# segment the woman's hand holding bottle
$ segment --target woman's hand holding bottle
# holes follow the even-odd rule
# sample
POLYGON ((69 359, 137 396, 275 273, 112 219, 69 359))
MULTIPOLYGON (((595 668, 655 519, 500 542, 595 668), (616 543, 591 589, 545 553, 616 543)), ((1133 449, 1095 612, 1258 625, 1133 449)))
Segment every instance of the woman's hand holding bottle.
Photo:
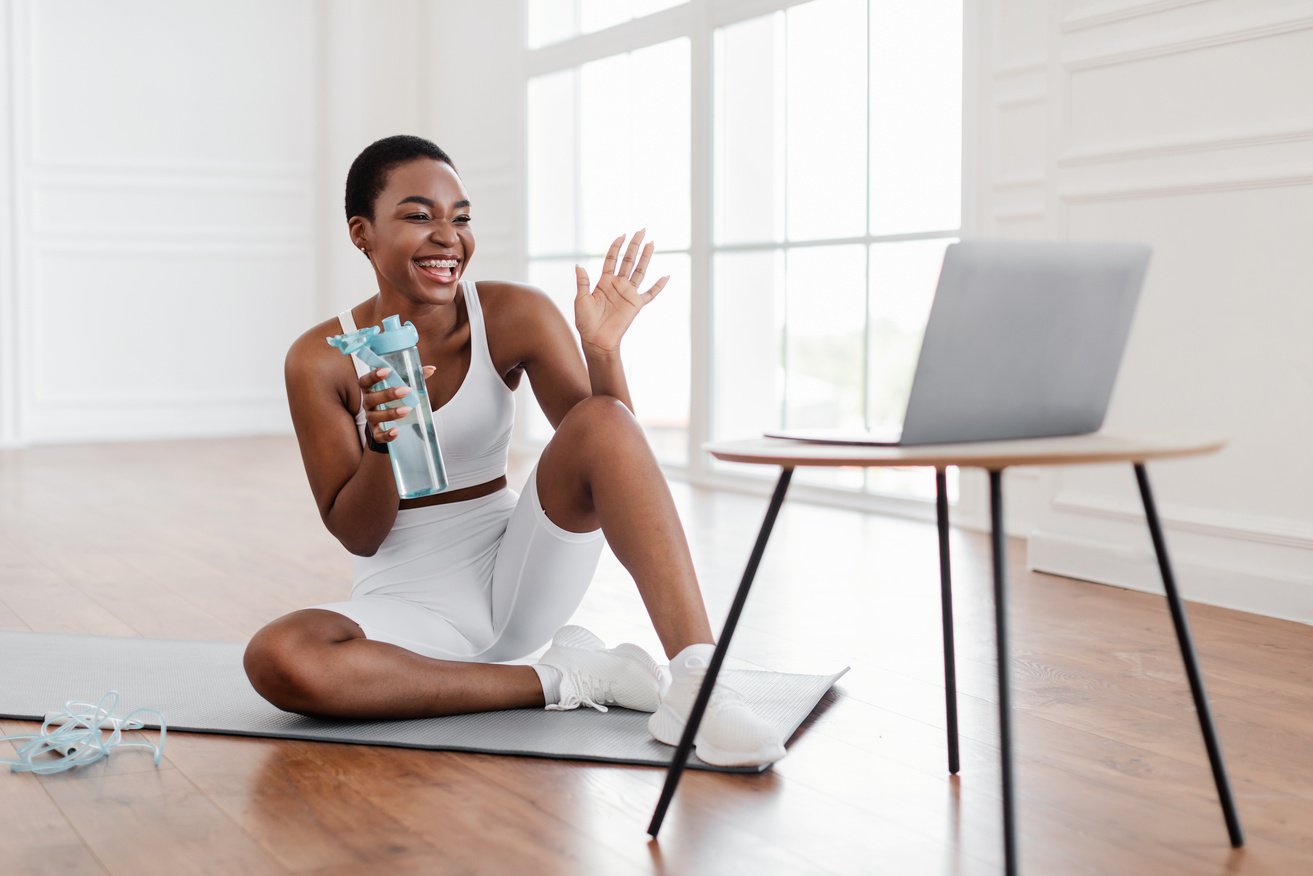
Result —
MULTIPOLYGON (((391 403, 412 394, 411 388, 406 386, 396 387, 385 387, 377 391, 372 389, 383 381, 391 370, 387 368, 376 368, 359 377, 359 384, 371 438, 375 443, 385 444, 396 438, 398 433, 392 424, 403 419, 410 414, 412 407, 404 404, 379 410, 379 406, 391 403)), ((423 368, 425 380, 431 376, 437 368, 430 365, 423 368)))

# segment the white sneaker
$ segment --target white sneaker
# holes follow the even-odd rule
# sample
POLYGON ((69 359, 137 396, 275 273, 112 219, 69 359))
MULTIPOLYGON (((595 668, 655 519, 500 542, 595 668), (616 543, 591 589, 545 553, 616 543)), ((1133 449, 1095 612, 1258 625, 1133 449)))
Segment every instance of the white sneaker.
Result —
POLYGON ((607 649, 604 642, 591 632, 579 626, 568 625, 559 629, 553 638, 551 646, 538 661, 561 671, 560 702, 545 705, 546 710, 573 710, 584 704, 603 712, 608 711, 607 704, 640 711, 653 712, 658 708, 664 679, 658 664, 646 651, 633 643, 626 643, 607 649))
MULTIPOLYGON (((705 762, 719 766, 758 766, 772 763, 785 757, 786 751, 777 731, 753 711, 738 692, 726 686, 722 677, 718 678, 695 738, 695 753, 705 762)), ((660 704, 648 722, 649 731, 656 740, 676 747, 682 738, 687 720, 709 665, 712 645, 691 645, 673 658, 670 665, 672 681, 660 704)))

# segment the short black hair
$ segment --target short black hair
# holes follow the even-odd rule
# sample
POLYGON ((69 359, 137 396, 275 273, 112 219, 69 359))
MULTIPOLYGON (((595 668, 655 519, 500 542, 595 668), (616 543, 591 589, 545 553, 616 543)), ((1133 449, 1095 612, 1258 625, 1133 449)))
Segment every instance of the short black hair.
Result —
POLYGON ((374 221, 374 202, 385 188, 389 172, 396 166, 418 158, 428 158, 446 163, 456 171, 454 163, 446 152, 427 139, 410 135, 394 135, 376 141, 364 149, 353 162, 347 174, 345 196, 345 211, 348 221, 356 215, 374 221))

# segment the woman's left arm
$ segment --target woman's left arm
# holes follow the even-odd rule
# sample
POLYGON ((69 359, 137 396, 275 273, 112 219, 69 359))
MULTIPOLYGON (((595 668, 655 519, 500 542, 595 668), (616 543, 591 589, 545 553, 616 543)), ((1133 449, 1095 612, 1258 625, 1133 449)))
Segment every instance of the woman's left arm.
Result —
POLYGON ((638 252, 646 231, 640 230, 631 240, 622 259, 616 264, 625 236, 618 237, 608 250, 596 287, 590 288, 590 280, 584 268, 576 266, 577 293, 574 304, 575 317, 593 395, 609 395, 618 399, 633 412, 634 408, 629 392, 620 354, 621 339, 639 312, 657 296, 670 278, 664 275, 645 292, 639 292, 654 246, 650 241, 638 252))

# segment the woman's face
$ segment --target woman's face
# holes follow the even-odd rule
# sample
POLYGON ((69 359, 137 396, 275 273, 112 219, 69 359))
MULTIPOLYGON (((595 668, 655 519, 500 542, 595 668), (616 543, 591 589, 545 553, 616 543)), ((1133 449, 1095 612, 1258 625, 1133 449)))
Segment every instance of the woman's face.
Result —
POLYGON ((394 167, 388 175, 386 186, 374 203, 374 221, 354 216, 349 225, 353 240, 367 250, 376 271, 381 292, 388 290, 418 302, 440 304, 453 301, 458 282, 476 247, 472 229, 469 197, 453 167, 443 162, 422 157, 394 167))

